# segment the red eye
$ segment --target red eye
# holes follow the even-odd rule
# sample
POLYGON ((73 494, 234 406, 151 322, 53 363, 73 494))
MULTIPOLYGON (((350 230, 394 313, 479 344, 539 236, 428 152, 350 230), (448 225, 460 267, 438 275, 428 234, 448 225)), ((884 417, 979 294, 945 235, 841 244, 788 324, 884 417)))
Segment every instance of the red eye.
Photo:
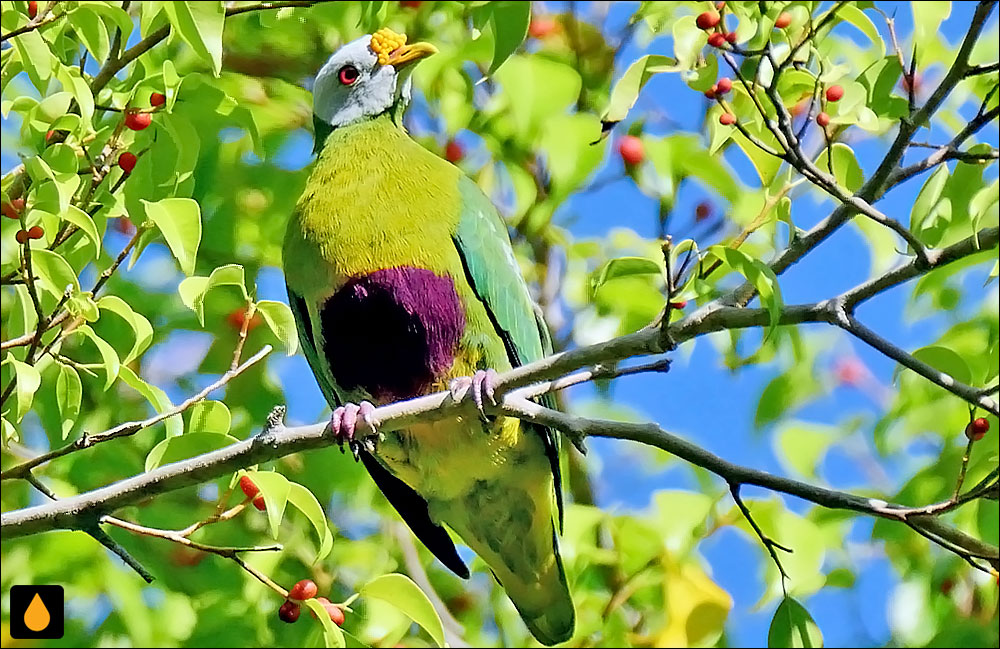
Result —
POLYGON ((344 85, 351 85, 359 78, 359 72, 355 67, 350 65, 346 65, 339 70, 338 75, 339 81, 344 85))

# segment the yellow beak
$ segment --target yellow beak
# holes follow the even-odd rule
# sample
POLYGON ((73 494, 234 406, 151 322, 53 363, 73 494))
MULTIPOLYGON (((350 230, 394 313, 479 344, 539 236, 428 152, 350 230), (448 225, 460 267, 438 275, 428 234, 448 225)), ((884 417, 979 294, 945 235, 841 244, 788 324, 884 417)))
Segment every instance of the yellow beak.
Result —
POLYGON ((418 42, 411 44, 404 44, 392 52, 389 56, 387 63, 398 70, 419 60, 439 52, 437 48, 431 44, 426 42, 418 42))

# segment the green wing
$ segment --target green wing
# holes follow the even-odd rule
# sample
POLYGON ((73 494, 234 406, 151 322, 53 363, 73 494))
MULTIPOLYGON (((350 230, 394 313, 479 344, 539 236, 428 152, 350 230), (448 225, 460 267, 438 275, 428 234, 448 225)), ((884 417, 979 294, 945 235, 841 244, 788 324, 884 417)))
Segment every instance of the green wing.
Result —
MULTIPOLYGON (((493 324, 504 343, 512 366, 519 366, 542 358, 552 351, 547 328, 530 296, 514 255, 506 227, 494 206, 474 182, 462 175, 459 182, 462 212, 454 238, 467 278, 476 294, 485 307, 493 324)), ((563 520, 563 507, 558 433, 552 429, 531 425, 533 429, 542 436, 553 473, 560 528, 563 520)), ((555 408, 554 394, 546 394, 538 399, 546 407, 555 408)))

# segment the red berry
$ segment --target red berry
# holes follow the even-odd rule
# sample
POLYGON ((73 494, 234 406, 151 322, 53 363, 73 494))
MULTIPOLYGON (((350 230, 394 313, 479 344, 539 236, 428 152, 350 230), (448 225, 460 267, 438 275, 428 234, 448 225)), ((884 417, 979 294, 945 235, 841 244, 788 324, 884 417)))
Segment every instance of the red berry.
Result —
POLYGON ((737 120, 735 116, 731 113, 724 113, 720 115, 719 120, 720 124, 727 126, 735 124, 737 120))
POLYGON ((29 239, 29 235, 28 231, 22 229, 17 232, 15 236, 17 243, 22 244, 26 243, 29 239))
POLYGON ((670 304, 672 309, 679 309, 677 310, 684 309, 687 305, 687 300, 681 300, 679 301, 671 302, 670 304))
MULTIPOLYGON (((325 597, 319 597, 315 600, 320 603, 326 611, 332 621, 339 626, 343 625, 345 618, 344 611, 338 606, 332 603, 325 597)), ((310 610, 310 614, 315 617, 314 613, 310 610)))
POLYGON ((794 117, 798 117, 803 114, 808 112, 810 105, 810 101, 806 99, 803 99, 792 106, 789 110, 790 114, 794 117))
POLYGON ((2 212, 5 217, 15 220, 19 218, 19 213, 23 210, 24 204, 24 198, 19 198, 9 202, 4 202, 2 205, 2 212))
POLYGON ((965 431, 967 437, 973 441, 978 441, 984 437, 989 430, 990 426, 989 422, 987 419, 980 417, 969 423, 965 431))
POLYGON ((150 97, 150 105, 153 107, 158 107, 164 105, 166 101, 166 97, 163 93, 153 92, 150 97))
POLYGON ((842 98, 844 94, 844 90, 842 86, 838 85, 834 85, 829 87, 826 91, 826 98, 828 102, 837 102, 842 98))
POLYGON ((541 39, 557 31, 559 26, 555 20, 549 17, 533 18, 529 24, 528 31, 530 36, 537 39, 541 39))
POLYGON ((134 235, 136 231, 135 227, 129 219, 124 217, 114 219, 113 226, 115 230, 123 234, 130 236, 134 235))
POLYGON ((729 43, 734 45, 737 41, 737 35, 735 31, 730 31, 725 34, 725 40, 729 43))
POLYGON ((900 84, 904 91, 908 93, 910 92, 912 87, 914 93, 918 92, 921 88, 922 84, 922 76, 919 74, 915 74, 913 78, 906 74, 904 74, 901 78, 900 84))
POLYGON ((695 218, 698 223, 709 218, 712 213, 712 204, 706 201, 703 201, 698 204, 695 209, 695 218))
POLYGON ((635 166, 642 162, 644 158, 644 149, 642 141, 639 137, 632 135, 625 135, 618 141, 618 151, 622 159, 627 166, 635 166))
POLYGON ((150 113, 144 113, 133 110, 129 110, 125 115, 124 125, 132 130, 138 131, 143 130, 151 124, 152 116, 150 113))
POLYGON ((401 0, 399 4, 402 7, 407 8, 411 8, 415 9, 419 8, 422 3, 422 0, 401 0))
POLYGON ((713 85, 710 89, 704 92, 705 97, 713 101, 716 97, 717 89, 717 85, 713 85))
POLYGON ((286 601, 279 607, 278 615, 280 620, 287 623, 293 623, 297 621, 301 613, 300 605, 294 602, 286 601))
POLYGON ((246 497, 253 498, 259 494, 259 489, 253 482, 249 476, 243 475, 240 479, 239 484, 246 497))
POLYGON ((38 225, 34 225, 27 231, 29 239, 41 239, 44 235, 44 231, 42 227, 38 225))
POLYGON ((828 126, 830 122, 830 116, 825 112, 820 112, 816 117, 816 123, 820 126, 824 128, 828 126))
POLYGON ((945 578, 940 585, 940 592, 945 595, 949 595, 954 587, 954 581, 950 578, 945 578))
POLYGON ((457 163, 463 159, 464 155, 464 149, 459 143, 454 140, 449 140, 445 147, 445 158, 450 162, 457 163))
POLYGON ((723 10, 727 3, 723 0, 719 0, 715 5, 716 10, 721 11, 723 10))
POLYGON ((792 17, 791 13, 787 12, 782 12, 776 19, 774 24, 776 28, 782 29, 786 28, 790 25, 792 21, 792 17))
POLYGON ((716 92, 719 94, 725 94, 729 92, 732 88, 732 81, 728 78, 724 77, 718 81, 716 85, 716 92))
POLYGON ((696 24, 699 29, 706 30, 715 28, 720 23, 720 17, 718 13, 711 11, 706 11, 697 16, 696 20, 696 24))
POLYGON ((118 161, 118 165, 126 174, 130 174, 136 166, 137 158, 135 154, 126 151, 120 154, 118 161))
POLYGON ((723 46, 726 42, 726 36, 718 32, 713 32, 708 38, 708 44, 713 47, 719 48, 723 46))
POLYGON ((343 626, 345 619, 345 613, 341 608, 333 604, 327 604, 325 607, 332 621, 338 626, 343 626))
POLYGON ((52 141, 53 137, 58 133, 54 130, 48 130, 46 133, 45 137, 45 141, 48 142, 52 141))
POLYGON ((862 383, 868 375, 868 369, 860 359, 850 356, 838 360, 833 369, 834 374, 839 382, 846 385, 856 386, 862 383))
MULTIPOLYGON (((236 308, 227 317, 227 322, 237 331, 241 331, 246 318, 246 310, 243 308, 236 308)), ((255 313, 247 327, 247 333, 251 332, 260 325, 262 321, 259 313, 255 313)))
POLYGON ((315 597, 318 591, 318 588, 314 581, 310 579, 303 579, 296 583, 289 592, 288 597, 295 600, 306 600, 315 597))
POLYGON ((36 0, 30 0, 27 7, 28 13, 29 18, 33 19, 37 16, 38 8, 38 4, 36 0))
POLYGON ((260 511, 266 511, 266 506, 264 498, 261 494, 255 498, 252 502, 253 506, 260 511))

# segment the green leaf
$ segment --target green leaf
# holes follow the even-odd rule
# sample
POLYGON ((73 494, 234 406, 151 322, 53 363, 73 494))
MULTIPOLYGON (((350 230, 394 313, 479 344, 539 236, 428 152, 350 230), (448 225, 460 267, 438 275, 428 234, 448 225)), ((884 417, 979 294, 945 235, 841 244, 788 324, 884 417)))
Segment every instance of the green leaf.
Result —
POLYGON ((910 3, 912 9, 914 25, 913 38, 913 43, 924 44, 931 40, 936 40, 942 23, 949 17, 951 9, 951 2, 940 1, 936 2, 914 1, 910 3))
POLYGON ((992 183, 978 190, 969 201, 969 214, 972 219, 973 229, 973 233, 978 232, 981 226, 981 222, 991 214, 995 216, 998 212, 997 208, 997 204, 1000 199, 1000 180, 994 179, 992 183))
POLYGON ((163 7, 171 24, 179 35, 195 52, 198 56, 211 66, 214 74, 218 76, 221 70, 222 58, 222 37, 225 18, 223 3, 212 1, 182 1, 178 2, 164 2, 163 7))
POLYGON ((227 406, 222 402, 210 400, 205 400, 194 405, 190 410, 187 434, 196 432, 222 434, 227 433, 231 426, 231 414, 227 406))
POLYGON ((783 304, 779 285, 776 276, 770 267, 739 249, 718 245, 710 247, 709 252, 713 253, 731 268, 742 274, 755 288, 760 296, 761 304, 769 313, 769 326, 765 337, 765 341, 772 335, 779 322, 783 304))
POLYGON ((74 331, 90 339, 97 349, 102 359, 102 365, 106 375, 104 390, 109 389, 119 374, 121 367, 120 361, 117 353, 111 345, 100 337, 87 325, 82 325, 74 331))
MULTIPOLYGON (((171 411, 174 407, 166 393, 161 389, 144 381, 127 366, 123 365, 120 369, 119 375, 124 382, 142 395, 154 408, 160 414, 171 411)), ((173 437, 183 434, 183 420, 180 414, 169 416, 164 422, 167 436, 173 437)))
POLYGON ((972 373, 967 362, 956 352, 944 346, 926 346, 915 351, 911 354, 919 360, 948 375, 958 381, 969 385, 972 381, 972 373))
POLYGON ((615 279, 637 275, 656 275, 663 276, 664 270, 661 264, 647 258, 630 256, 612 259, 607 262, 593 274, 590 284, 591 288, 592 296, 607 282, 615 279))
POLYGON ((275 472, 259 472, 247 472, 252 481, 259 489, 264 498, 269 525, 272 537, 277 538, 279 526, 283 516, 290 490, 290 482, 282 475, 275 472))
POLYGON ((225 285, 231 285, 240 286, 244 299, 248 299, 245 283, 244 268, 236 263, 216 268, 207 278, 199 276, 188 277, 179 284, 178 291, 183 303, 198 315, 199 323, 204 327, 204 300, 207 293, 214 287, 225 285))
POLYGON ((75 368, 68 365, 60 364, 56 384, 57 405, 61 421, 62 437, 65 440, 73 428, 79 415, 82 396, 82 387, 79 375, 75 368))
POLYGON ((654 74, 676 68, 676 60, 666 56, 658 55, 644 55, 632 63, 614 86, 611 92, 609 106, 601 121, 606 124, 612 124, 622 121, 634 105, 642 88, 654 74))
POLYGON ((329 648, 341 648, 346 646, 344 635, 340 628, 331 620, 329 615, 324 607, 315 597, 304 601, 303 604, 308 607, 319 621, 322 626, 325 646, 329 648))
POLYGON ((80 40, 93 56, 96 61, 104 61, 108 56, 110 49, 110 39, 107 27, 101 18, 86 5, 82 5, 68 12, 68 19, 80 40))
POLYGON ((71 296, 66 303, 66 308, 69 313, 76 317, 82 317, 88 322, 96 322, 99 318, 99 311, 97 306, 92 297, 92 293, 88 292, 79 293, 71 296))
POLYGON ((526 37, 530 20, 531 2, 501 1, 491 2, 488 6, 491 10, 491 22, 493 29, 495 40, 493 60, 489 69, 489 74, 493 74, 517 49, 523 42, 526 37))
POLYGON ((34 395, 41 383, 41 377, 39 371, 33 366, 16 359, 11 352, 8 352, 7 360, 13 366, 16 385, 17 407, 17 417, 15 421, 19 422, 30 409, 34 395))
MULTIPOLYGON (((839 184, 853 194, 865 183, 863 173, 852 149, 845 144, 837 142, 832 145, 833 175, 839 184)), ((825 148, 815 163, 823 173, 830 173, 829 157, 830 151, 825 148)))
POLYGON ((47 81, 51 77, 53 68, 57 61, 50 50, 48 45, 38 30, 32 30, 10 39, 14 49, 17 53, 26 73, 34 86, 43 94, 47 91, 47 81))
POLYGON ((786 597, 782 601, 775 612, 768 633, 768 648, 817 648, 823 646, 822 633, 806 609, 795 599, 786 597))
POLYGON ((567 196, 578 189, 580 185, 599 165, 603 156, 603 147, 590 145, 594 133, 599 131, 600 125, 594 116, 579 113, 568 115, 559 115, 547 121, 537 147, 545 154, 551 182, 551 197, 558 200, 567 196))
POLYGON ((207 432, 194 432, 174 437, 169 437, 155 445, 146 457, 144 470, 148 472, 161 466, 205 454, 225 447, 238 442, 238 439, 229 435, 207 432))
POLYGON ((45 249, 33 249, 31 254, 33 270, 40 280, 42 288, 58 298, 62 297, 68 286, 72 292, 79 292, 79 284, 76 274, 68 262, 58 253, 45 249))
POLYGON ((308 518, 315 530, 319 538, 320 546, 314 561, 319 561, 329 554, 333 546, 333 536, 329 528, 324 510, 316 498, 309 489, 299 484, 291 482, 287 500, 308 518))
POLYGON ((256 308, 274 334, 282 343, 285 347, 289 356, 294 355, 298 345, 298 335, 294 317, 289 307, 284 303, 268 300, 262 300, 256 304, 256 308))
POLYGON ((879 34, 878 30, 870 18, 859 8, 850 3, 845 3, 838 8, 837 17, 842 20, 858 28, 864 35, 868 37, 872 44, 876 46, 880 49, 879 56, 885 56, 885 44, 879 34))
POLYGON ((123 364, 128 364, 139 357, 148 347, 153 337, 153 328, 146 317, 134 311, 131 306, 118 296, 109 295, 101 298, 97 301, 98 308, 109 311, 119 316, 131 327, 133 334, 133 344, 130 350, 123 360, 123 364))
POLYGON ((77 207, 73 205, 69 205, 67 209, 61 215, 65 220, 79 228, 93 244, 95 252, 95 256, 99 255, 101 248, 101 237, 96 225, 90 215, 77 207))
POLYGON ((836 430, 830 427, 799 421, 784 424, 772 438, 776 455, 779 461, 787 471, 808 479, 816 479, 816 471, 831 444, 836 440, 836 430))
POLYGON ((942 165, 926 180, 913 204, 911 211, 910 224, 912 228, 919 229, 922 223, 940 199, 949 177, 949 171, 946 165, 942 165))
POLYGON ((692 67, 707 43, 708 37, 706 32, 697 27, 695 15, 686 15, 673 22, 672 31, 676 61, 676 66, 680 69, 686 70, 692 67))
POLYGON ((202 229, 200 207, 196 201, 186 198, 167 198, 156 202, 141 199, 147 215, 162 233, 169 247, 186 275, 193 275, 202 229))
POLYGON ((826 575, 826 587, 848 588, 852 588, 856 582, 856 578, 853 572, 846 568, 836 568, 826 575))
POLYGON ((444 643, 443 625, 433 606, 428 598, 412 580, 401 574, 393 573, 380 576, 367 583, 359 591, 360 597, 380 599, 394 606, 404 614, 428 632, 438 646, 443 647, 444 643))

